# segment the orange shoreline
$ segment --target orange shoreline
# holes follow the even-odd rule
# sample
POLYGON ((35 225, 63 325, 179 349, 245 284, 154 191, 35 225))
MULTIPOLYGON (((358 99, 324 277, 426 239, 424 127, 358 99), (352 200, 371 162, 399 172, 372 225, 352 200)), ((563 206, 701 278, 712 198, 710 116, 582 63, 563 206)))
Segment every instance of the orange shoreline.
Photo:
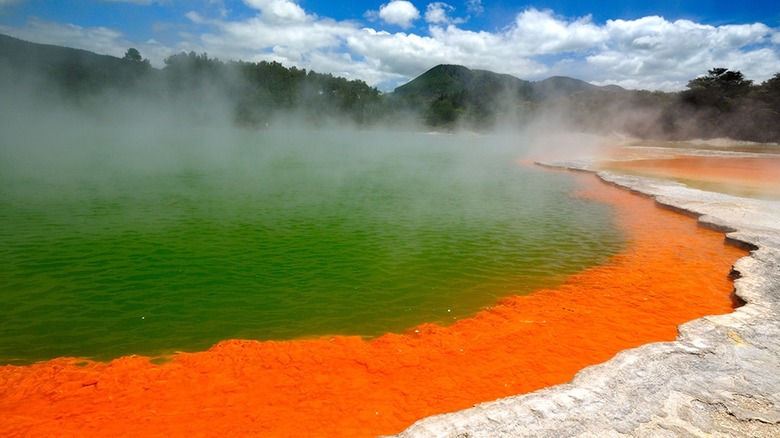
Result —
POLYGON ((665 157, 646 158, 623 161, 612 161, 605 164, 605 168, 624 172, 632 172, 640 175, 682 180, 709 188, 720 189, 728 193, 734 193, 738 195, 749 195, 776 199, 780 198, 778 191, 780 184, 780 157, 772 156, 755 157, 751 156, 730 157, 716 156, 696 156, 680 154, 670 154, 665 157))
POLYGON ((495 306, 445 327, 425 323, 402 334, 390 334, 368 341, 353 336, 282 342, 226 340, 203 352, 176 354, 168 364, 156 365, 144 357, 123 357, 107 363, 61 358, 28 366, 0 366, 0 436, 131 436, 154 435, 183 436, 245 435, 264 436, 374 436, 399 432, 421 417, 470 407, 474 404, 566 382, 581 368, 607 360, 619 351, 651 342, 674 340, 680 324, 702 316, 731 312, 732 284, 727 275, 733 262, 747 252, 724 244, 723 234, 698 227, 695 220, 654 206, 654 201, 602 183, 590 174, 574 174, 585 188, 575 195, 614 205, 617 224, 626 234, 627 248, 604 264, 573 275, 559 288, 501 299, 495 306))

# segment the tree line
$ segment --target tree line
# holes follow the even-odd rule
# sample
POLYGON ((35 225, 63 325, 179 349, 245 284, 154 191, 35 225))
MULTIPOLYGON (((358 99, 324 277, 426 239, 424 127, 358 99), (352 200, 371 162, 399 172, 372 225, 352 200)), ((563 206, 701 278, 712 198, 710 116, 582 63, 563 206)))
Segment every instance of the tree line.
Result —
POLYGON ((161 73, 168 86, 178 94, 198 93, 208 89, 215 90, 231 105, 235 122, 244 126, 264 126, 278 114, 298 113, 304 120, 315 123, 330 118, 343 118, 359 124, 366 124, 376 121, 376 113, 381 103, 381 93, 361 80, 352 80, 292 67, 288 68, 275 61, 246 62, 242 61, 224 62, 206 55, 192 52, 173 55, 164 60, 165 65, 161 73))
POLYGON ((678 92, 658 92, 627 90, 616 87, 597 87, 569 78, 554 78, 535 83, 489 72, 477 72, 469 77, 464 66, 446 66, 431 70, 412 86, 399 87, 396 92, 384 93, 360 80, 354 80, 283 65, 274 61, 222 61, 205 53, 182 52, 166 58, 162 69, 153 68, 136 48, 131 48, 120 58, 73 49, 29 43, 0 34, 0 79, 10 85, 29 70, 44 78, 46 94, 56 94, 78 104, 108 93, 117 96, 132 96, 153 104, 158 99, 183 102, 186 107, 203 115, 223 110, 236 125, 263 128, 281 115, 297 114, 305 122, 347 121, 361 126, 410 120, 433 129, 490 129, 499 124, 520 127, 552 115, 575 129, 598 132, 621 131, 640 137, 679 140, 683 139, 724 137, 761 142, 780 142, 780 72, 758 85, 738 71, 717 67, 689 81, 685 90, 678 92), (8 71, 23 72, 8 76, 8 71))
POLYGON ((601 131, 621 131, 643 138, 654 138, 666 140, 677 140, 723 138, 760 142, 780 142, 780 73, 761 83, 757 84, 746 78, 741 72, 720 68, 712 68, 705 74, 689 81, 685 90, 678 92, 621 91, 573 95, 569 97, 564 113, 569 122, 586 130, 601 131))
POLYGON ((542 119, 553 119, 571 128, 599 133, 619 131, 643 138, 677 140, 724 137, 761 142, 780 142, 780 72, 758 85, 739 72, 721 68, 710 69, 707 74, 690 80, 685 89, 679 92, 628 90, 614 86, 599 87, 570 78, 557 77, 534 83, 520 80, 510 81, 500 75, 477 72, 463 80, 464 67, 441 66, 427 72, 395 92, 393 98, 419 110, 419 120, 429 126, 445 129, 460 127, 480 130, 500 125, 521 127, 533 124, 542 119))

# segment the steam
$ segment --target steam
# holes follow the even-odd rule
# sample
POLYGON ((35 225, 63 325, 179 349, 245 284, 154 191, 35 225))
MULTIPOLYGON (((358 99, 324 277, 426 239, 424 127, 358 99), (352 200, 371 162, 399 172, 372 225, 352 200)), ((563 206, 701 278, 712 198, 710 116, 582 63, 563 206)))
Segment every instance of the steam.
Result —
MULTIPOLYGON (((552 201, 548 195, 559 188, 558 184, 543 186, 514 167, 516 159, 557 149, 568 155, 569 140, 552 141, 549 132, 559 133, 558 119, 548 118, 520 129, 500 126, 491 132, 474 133, 462 128, 448 132, 432 132, 415 122, 414 113, 396 115, 394 121, 368 129, 337 117, 312 124, 305 108, 276 113, 264 127, 242 127, 235 124, 233 101, 207 82, 183 95, 155 84, 151 89, 109 90, 76 99, 61 94, 43 78, 9 74, 4 79, 5 98, 0 103, 0 213, 14 220, 4 234, 44 244, 69 240, 126 242, 125 235, 137 235, 141 241, 193 223, 204 224, 203 230, 219 230, 211 239, 233 239, 222 230, 255 228, 328 237, 322 224, 365 234, 368 241, 377 230, 390 235, 376 251, 390 264, 416 262, 424 235, 449 238, 499 222, 510 224, 509 228, 536 230, 530 240, 546 246, 554 233, 548 225, 551 211, 572 210, 565 218, 576 226, 577 205, 552 201), (358 205, 372 206, 369 217, 350 217, 358 205), (36 227, 41 223, 56 230, 48 241, 36 227), (497 172, 508 172, 511 178, 496 178, 497 172), (517 199, 531 199, 529 209, 517 199)), ((153 272, 172 272, 172 279, 180 278, 176 267, 157 266, 153 272)), ((499 238, 481 244, 502 248, 504 242, 499 238)), ((142 245, 137 260, 145 259, 150 246, 142 245)), ((121 259, 116 266, 135 265, 136 259, 121 259)), ((188 299, 177 290, 173 302, 188 299)), ((185 265, 188 252, 182 251, 178 260, 185 265)), ((84 248, 84 261, 90 258, 89 248, 84 248)), ((74 255, 68 262, 81 263, 74 255)), ((107 269, 108 282, 115 279, 107 269)), ((84 286, 100 289, 99 283, 84 286)), ((153 266, 149 260, 139 266, 153 266)))
MULTIPOLYGON (((208 174, 231 173, 242 178, 259 190, 266 181, 265 177, 278 162, 301 160, 322 163, 319 167, 322 174, 310 177, 340 177, 327 174, 334 161, 348 159, 338 154, 347 154, 357 157, 359 162, 376 167, 391 155, 402 156, 411 148, 427 147, 419 141, 419 133, 428 129, 416 124, 414 114, 396 114, 391 121, 368 128, 338 117, 312 124, 302 108, 277 113, 260 129, 237 127, 235 123, 233 102, 222 91, 205 84, 184 95, 162 88, 152 89, 110 90, 76 99, 61 95, 56 87, 41 77, 32 77, 5 71, 2 80, 5 96, 0 105, 0 118, 4 127, 0 131, 0 169, 3 179, 16 181, 15 189, 41 190, 43 184, 61 194, 70 185, 88 183, 108 192, 123 179, 144 178, 188 172, 208 174)), ((485 147, 481 150, 469 150, 455 135, 444 134, 429 136, 429 144, 450 144, 452 150, 460 150, 461 159, 452 165, 465 175, 477 175, 477 165, 499 154, 509 160, 520 153, 524 143, 515 136, 485 134, 485 147)))
POLYGON ((214 145, 230 146, 235 131, 231 125, 227 104, 218 94, 206 89, 197 94, 178 99, 159 98, 147 92, 122 92, 111 90, 74 99, 61 95, 58 88, 40 77, 24 77, 6 72, 3 82, 4 98, 0 106, 0 113, 4 126, 0 133, 0 167, 6 176, 41 179, 56 182, 72 181, 99 174, 107 177, 118 172, 152 172, 179 168, 190 165, 209 162, 218 164, 228 158, 225 149, 214 145))
MULTIPOLYGON (((397 107, 370 125, 359 125, 345 116, 323 110, 313 121, 311 108, 301 107, 265 113, 257 126, 236 126, 236 90, 242 89, 241 78, 234 70, 229 80, 205 81, 185 85, 161 81, 135 84, 125 88, 108 88, 74 97, 62 93, 61 87, 46 77, 33 75, 5 66, 0 72, 4 97, 0 103, 0 171, 8 178, 43 181, 52 184, 68 184, 90 179, 108 187, 115 178, 149 177, 157 174, 190 171, 220 171, 256 175, 266 170, 272 154, 300 153, 325 161, 333 158, 323 144, 350 141, 343 139, 359 137, 372 144, 350 153, 365 154, 369 151, 379 157, 388 150, 402 151, 411 141, 403 135, 414 132, 431 132, 420 109, 397 107), (301 146, 299 151, 282 150, 275 144, 280 138, 301 146), (265 152, 259 156, 251 148, 262 148, 265 152)), ((455 146, 459 136, 482 136, 480 151, 463 151, 463 160, 472 164, 467 172, 474 173, 473 165, 487 158, 540 160, 567 159, 598 154, 618 137, 642 124, 641 133, 655 135, 661 131, 658 110, 646 110, 628 99, 616 100, 593 111, 583 111, 576 100, 561 99, 535 104, 519 100, 514 90, 507 90, 494 103, 495 119, 488 124, 477 125, 467 117, 433 132, 455 146)), ((300 95, 315 94, 316 90, 302 89, 300 95)))

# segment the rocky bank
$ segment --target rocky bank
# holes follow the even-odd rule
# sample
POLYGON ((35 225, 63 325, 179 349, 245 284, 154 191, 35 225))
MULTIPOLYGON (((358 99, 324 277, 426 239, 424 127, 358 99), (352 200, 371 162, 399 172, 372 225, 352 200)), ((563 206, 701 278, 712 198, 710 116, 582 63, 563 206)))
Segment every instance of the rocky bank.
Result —
MULTIPOLYGON (((727 242, 751 248, 751 254, 734 263, 735 295, 745 303, 731 314, 700 318, 680 326, 676 341, 649 344, 621 352, 608 362, 583 369, 570 383, 477 405, 470 409, 421 419, 397 437, 573 437, 780 437, 780 201, 757 200, 692 189, 670 181, 600 172, 598 176, 605 181, 654 198, 659 205, 697 217, 700 225, 724 231, 727 242)), ((580 170, 589 170, 586 162, 556 162, 548 165, 580 170)))

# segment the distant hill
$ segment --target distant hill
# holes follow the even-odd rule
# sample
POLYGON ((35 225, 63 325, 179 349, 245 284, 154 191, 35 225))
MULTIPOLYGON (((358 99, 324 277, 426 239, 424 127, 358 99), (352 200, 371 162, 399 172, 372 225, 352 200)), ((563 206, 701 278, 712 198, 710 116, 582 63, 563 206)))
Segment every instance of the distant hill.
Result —
POLYGON ((0 67, 25 75, 38 74, 43 79, 50 81, 66 90, 82 92, 87 90, 97 91, 108 86, 130 86, 144 72, 151 69, 147 63, 130 61, 130 60, 107 55, 102 55, 84 50, 52 45, 33 43, 0 34, 0 67))
POLYGON ((387 94, 363 82, 270 62, 221 61, 204 54, 178 52, 165 59, 163 69, 153 68, 138 51, 129 49, 123 58, 93 53, 85 50, 29 42, 0 34, 0 102, 7 108, 15 108, 15 101, 38 104, 58 104, 100 115, 104 104, 113 107, 127 101, 132 111, 146 106, 129 104, 139 102, 176 112, 177 117, 201 124, 208 120, 223 121, 230 118, 238 127, 261 128, 287 120, 290 114, 314 125, 347 121, 362 126, 395 124, 445 130, 484 130, 509 127, 522 128, 553 114, 566 128, 594 132, 623 132, 642 138, 682 139, 723 137, 762 142, 780 142, 780 72, 761 84, 755 84, 740 72, 714 67, 708 75, 691 80, 686 91, 669 93, 626 89, 616 86, 598 86, 570 77, 557 76, 534 82, 503 74, 456 65, 438 65, 387 94))
POLYGON ((291 112, 313 123, 322 123, 326 120, 348 120, 360 124, 371 123, 385 116, 380 92, 362 81, 342 78, 294 67, 287 68, 277 62, 220 61, 205 54, 179 52, 166 58, 162 69, 153 68, 136 49, 129 48, 122 58, 72 48, 29 42, 0 34, 0 97, 7 90, 18 90, 13 96, 26 102, 68 104, 95 114, 101 112, 100 105, 142 100, 148 104, 174 111, 179 116, 200 122, 207 119, 221 121, 228 118, 238 125, 249 127, 267 127, 273 119, 291 112))
POLYGON ((66 62, 80 62, 90 65, 109 65, 120 69, 123 63, 120 58, 107 55, 101 55, 85 50, 53 45, 33 43, 5 35, 0 34, 0 59, 11 63, 16 66, 23 67, 30 67, 43 69, 51 65, 66 62))
POLYGON ((477 128, 490 126, 500 119, 521 119, 532 112, 535 106, 546 100, 564 98, 582 94, 604 94, 624 90, 617 86, 603 87, 595 86, 584 81, 567 77, 556 76, 537 82, 526 81, 507 74, 500 74, 484 70, 474 70, 458 65, 437 65, 411 81, 396 88, 390 96, 400 105, 421 110, 421 117, 427 125, 448 127, 455 123, 465 122, 471 126, 477 128))
POLYGON ((418 98, 424 101, 437 98, 441 96, 454 95, 459 93, 478 94, 508 93, 518 98, 522 101, 540 101, 552 98, 568 96, 575 93, 605 91, 625 91, 621 87, 613 86, 602 87, 590 84, 584 81, 568 77, 556 76, 537 82, 526 81, 507 74, 501 74, 483 70, 473 70, 463 66, 442 64, 434 67, 407 83, 396 88, 393 93, 398 97, 413 98, 418 98))
POLYGON ((482 93, 511 92, 521 96, 531 96, 533 89, 532 83, 506 74, 500 74, 484 70, 474 70, 458 65, 438 65, 409 82, 395 89, 394 94, 401 97, 416 97, 425 100, 444 95, 452 95, 460 93, 482 93))
POLYGON ((534 95, 537 100, 543 100, 553 98, 568 96, 577 93, 598 91, 602 88, 581 80, 562 76, 554 76, 534 83, 534 95))

